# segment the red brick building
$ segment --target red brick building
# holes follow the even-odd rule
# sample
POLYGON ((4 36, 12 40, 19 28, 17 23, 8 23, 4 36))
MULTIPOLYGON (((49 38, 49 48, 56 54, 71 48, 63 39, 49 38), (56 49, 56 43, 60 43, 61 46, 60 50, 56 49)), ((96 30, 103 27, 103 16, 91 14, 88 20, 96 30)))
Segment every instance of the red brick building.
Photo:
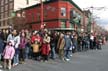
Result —
MULTIPOLYGON (((73 29, 80 28, 78 29, 82 28, 80 27, 83 23, 83 19, 82 16, 83 18, 83 13, 81 9, 71 0, 51 0, 53 1, 48 1, 43 3, 44 8, 43 12, 44 10, 43 15, 44 13, 44 21, 42 21, 46 24, 46 28, 51 29, 73 29)), ((40 22, 41 24, 40 16, 41 18, 41 9, 40 4, 36 4, 38 5, 31 6, 27 8, 23 9, 23 10, 25 13, 26 25, 32 26, 30 28, 37 30, 39 30, 41 25, 40 22)))

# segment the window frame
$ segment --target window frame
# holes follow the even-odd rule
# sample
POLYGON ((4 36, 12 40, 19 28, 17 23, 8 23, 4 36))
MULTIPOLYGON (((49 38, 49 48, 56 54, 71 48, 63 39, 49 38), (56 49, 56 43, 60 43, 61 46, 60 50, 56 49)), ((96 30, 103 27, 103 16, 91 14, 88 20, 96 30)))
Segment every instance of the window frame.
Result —
POLYGON ((0 5, 3 6, 4 5, 4 1, 6 0, 1 0, 1 4, 0 5))
POLYGON ((60 10, 60 15, 66 17, 67 13, 66 15, 66 8, 65 7, 61 7, 60 10))
POLYGON ((9 0, 5 0, 5 4, 7 4, 9 0))
POLYGON ((1 8, 0 12, 3 13, 4 11, 4 7, 2 5, 1 8))
POLYGON ((9 7, 8 9, 8 5, 9 4, 5 5, 5 11, 8 11, 9 7))

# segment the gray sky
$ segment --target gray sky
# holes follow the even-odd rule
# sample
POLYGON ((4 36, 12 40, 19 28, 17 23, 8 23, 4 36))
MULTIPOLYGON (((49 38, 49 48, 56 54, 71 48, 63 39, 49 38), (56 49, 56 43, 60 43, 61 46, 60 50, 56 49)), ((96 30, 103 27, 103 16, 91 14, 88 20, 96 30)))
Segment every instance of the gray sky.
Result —
POLYGON ((79 7, 83 9, 86 8, 93 6, 94 7, 105 7, 105 9, 97 10, 94 9, 93 12, 95 16, 99 17, 101 17, 96 20, 98 20, 98 24, 99 24, 104 27, 108 30, 108 1, 106 0, 100 0, 102 1, 98 0, 73 0, 79 7))

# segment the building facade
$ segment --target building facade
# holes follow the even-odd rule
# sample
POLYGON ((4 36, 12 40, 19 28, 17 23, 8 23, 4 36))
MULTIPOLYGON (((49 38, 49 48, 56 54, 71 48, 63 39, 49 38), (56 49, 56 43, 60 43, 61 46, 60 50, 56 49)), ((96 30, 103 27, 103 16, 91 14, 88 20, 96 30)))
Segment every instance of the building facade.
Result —
MULTIPOLYGON (((13 25, 14 24, 13 20, 14 22, 14 18, 15 14, 14 11, 21 10, 23 8, 30 7, 28 6, 37 5, 35 4, 40 3, 40 0, 0 0, 0 29, 6 29, 13 25)), ((41 0, 44 1, 46 0, 41 0)))
POLYGON ((12 22, 11 12, 13 11, 14 7, 13 8, 14 4, 14 0, 0 0, 0 27, 1 29, 6 28, 8 28, 9 24, 10 26, 12 22))
MULTIPOLYGON (((45 2, 43 4, 44 10, 43 8, 43 13, 44 17, 43 15, 44 22, 43 20, 44 24, 46 24, 46 28, 51 29, 68 29, 77 30, 75 29, 81 30, 81 26, 83 23, 83 13, 82 11, 73 1, 69 0, 53 0, 45 2)), ((41 23, 40 25, 41 21, 40 19, 41 15, 41 8, 40 6, 42 5, 38 4, 37 5, 31 6, 27 8, 23 9, 23 10, 25 13, 26 24, 30 26, 32 26, 30 27, 34 30, 38 30, 41 29, 41 23)))
POLYGON ((83 10, 83 28, 85 32, 91 32, 92 25, 92 21, 91 23, 92 20, 91 18, 92 12, 91 14, 90 10, 83 10))

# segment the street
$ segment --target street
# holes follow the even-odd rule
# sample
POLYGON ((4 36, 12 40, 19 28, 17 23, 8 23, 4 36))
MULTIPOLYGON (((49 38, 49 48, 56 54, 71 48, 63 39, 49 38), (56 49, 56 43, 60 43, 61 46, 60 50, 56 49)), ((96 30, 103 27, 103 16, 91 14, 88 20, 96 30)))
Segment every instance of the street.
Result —
POLYGON ((10 71, 108 71, 108 46, 107 48, 108 44, 108 43, 105 45, 103 45, 102 50, 90 50, 86 52, 81 52, 73 54, 72 59, 71 57, 71 61, 67 62, 64 62, 58 59, 57 59, 53 61, 54 60, 50 60, 47 62, 39 62, 31 60, 27 60, 25 64, 19 65, 16 67, 11 69, 13 70, 10 71))

